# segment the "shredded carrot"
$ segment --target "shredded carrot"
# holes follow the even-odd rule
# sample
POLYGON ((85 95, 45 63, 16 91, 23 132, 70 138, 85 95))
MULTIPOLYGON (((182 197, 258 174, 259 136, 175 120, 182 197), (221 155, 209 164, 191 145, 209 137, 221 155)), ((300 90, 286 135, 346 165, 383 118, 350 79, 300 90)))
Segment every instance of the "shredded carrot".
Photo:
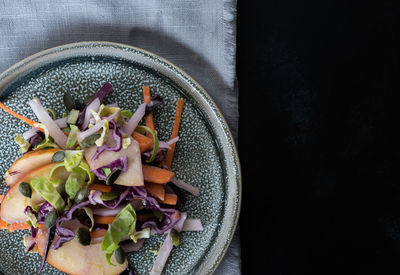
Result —
POLYGON ((23 222, 24 223, 17 223, 9 224, 8 226, 8 230, 11 232, 13 232, 17 230, 25 230, 30 229, 29 225, 27 225, 27 224, 23 222))
MULTIPOLYGON (((9 229, 10 232, 12 232, 16 230, 26 230, 31 228, 25 223, 17 223, 6 225, 8 224, 4 221, 0 219, 0 230, 3 229, 9 229)), ((39 229, 43 227, 44 226, 43 224, 39 224, 39 229)))
POLYGON ((116 216, 95 216, 94 218, 94 222, 98 224, 110 224, 114 221, 115 217, 116 216))
POLYGON ((154 166, 143 164, 142 163, 142 167, 143 177, 146 182, 150 182, 160 184, 165 184, 171 181, 172 179, 175 175, 175 173, 168 170, 164 169, 154 166))
MULTIPOLYGON (((178 136, 179 129, 183 110, 184 100, 180 98, 177 102, 175 117, 171 138, 172 139, 178 136)), ((175 143, 171 145, 171 149, 168 150, 166 156, 165 165, 170 169, 172 162, 176 144, 175 143)))
POLYGON ((145 185, 146 190, 153 196, 158 199, 163 200, 165 199, 165 189, 164 185, 160 184, 158 184, 146 182, 145 185))
POLYGON ((107 230, 105 229, 101 229, 97 230, 90 232, 90 235, 92 239, 93 239, 105 236, 107 232, 107 230))
POLYGON ((153 138, 148 137, 139 133, 134 131, 132 135, 132 136, 139 144, 140 152, 142 153, 148 151, 151 147, 152 149, 153 143, 153 138))
POLYGON ((111 192, 111 186, 109 186, 101 184, 92 184, 90 185, 89 186, 89 190, 95 190, 100 191, 105 193, 107 192, 111 192))
POLYGON ((38 128, 34 126, 36 122, 25 117, 11 110, 7 107, 1 102, 0 101, 0 106, 3 110, 17 118, 33 127, 43 132, 44 132, 44 130, 40 128, 38 128))
POLYGON ((171 205, 176 205, 177 203, 178 198, 176 194, 166 193, 165 194, 164 200, 160 200, 161 203, 171 205))
POLYGON ((7 223, 4 221, 0 219, 0 229, 6 229, 7 227, 7 223))
MULTIPOLYGON (((150 128, 154 131, 155 131, 154 122, 153 113, 151 112, 145 116, 145 120, 146 126, 150 128)), ((143 93, 144 101, 146 104, 150 103, 151 99, 151 97, 150 88, 147 86, 143 86, 143 93)))
POLYGON ((0 205, 3 200, 4 198, 4 195, 0 195, 0 205))

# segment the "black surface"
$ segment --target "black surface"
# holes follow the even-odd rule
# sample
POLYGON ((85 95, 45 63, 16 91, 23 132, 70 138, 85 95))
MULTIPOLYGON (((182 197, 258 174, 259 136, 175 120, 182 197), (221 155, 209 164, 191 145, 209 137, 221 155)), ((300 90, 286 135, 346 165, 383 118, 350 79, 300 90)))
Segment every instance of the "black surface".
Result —
POLYGON ((399 65, 400 37, 398 1, 300 1, 284 0, 259 2, 238 0, 238 56, 237 63, 240 94, 240 122, 239 147, 243 172, 243 202, 240 222, 243 264, 243 274, 400 274, 400 134, 400 112, 398 96, 400 92, 400 69, 399 65))

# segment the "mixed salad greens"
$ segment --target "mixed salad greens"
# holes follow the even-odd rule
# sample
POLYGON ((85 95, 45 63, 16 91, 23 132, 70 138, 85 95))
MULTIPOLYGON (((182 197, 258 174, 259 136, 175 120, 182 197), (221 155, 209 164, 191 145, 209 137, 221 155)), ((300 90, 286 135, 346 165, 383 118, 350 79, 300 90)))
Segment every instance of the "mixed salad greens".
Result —
POLYGON ((39 122, 24 117, 10 110, 0 102, 0 107, 33 127, 15 139, 23 155, 13 163, 4 177, 9 190, 5 195, 0 196, 0 228, 11 232, 17 230, 31 230, 23 237, 27 252, 38 252, 43 258, 39 271, 43 269, 45 261, 62 271, 71 274, 134 274, 125 254, 140 250, 145 240, 156 234, 167 234, 159 251, 153 251, 157 256, 150 274, 161 274, 172 248, 180 244, 180 231, 203 231, 200 219, 187 219, 187 213, 179 211, 177 205, 178 197, 173 188, 177 187, 198 196, 198 189, 176 178, 174 172, 170 170, 176 143, 179 139, 178 134, 184 101, 180 98, 177 103, 174 123, 170 141, 159 141, 155 127, 153 114, 164 101, 161 96, 151 96, 149 87, 143 86, 144 103, 140 105, 134 113, 120 108, 117 103, 105 105, 102 101, 114 89, 110 83, 105 83, 94 96, 86 102, 75 101, 69 93, 64 94, 64 103, 68 111, 59 119, 53 110, 45 108, 39 98, 35 97, 29 103, 39 122), (145 125, 139 125, 143 120, 145 125))

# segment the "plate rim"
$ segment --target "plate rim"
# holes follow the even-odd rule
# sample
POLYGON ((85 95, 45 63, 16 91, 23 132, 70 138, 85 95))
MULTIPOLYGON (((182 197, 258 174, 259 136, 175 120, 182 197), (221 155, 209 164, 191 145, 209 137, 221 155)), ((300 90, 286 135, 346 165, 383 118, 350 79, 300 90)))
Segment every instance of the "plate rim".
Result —
MULTIPOLYGON (((51 55, 55 59, 59 54, 68 50, 79 49, 83 51, 89 51, 85 54, 90 54, 89 49, 104 48, 129 49, 146 55, 145 59, 150 56, 154 58, 154 62, 165 69, 169 69, 164 65, 168 64, 174 71, 179 73, 174 81, 180 80, 186 82, 191 81, 187 84, 195 88, 193 92, 200 92, 199 97, 207 103, 207 107, 212 109, 212 112, 218 120, 218 125, 223 129, 222 133, 225 134, 226 143, 221 146, 227 146, 229 154, 228 164, 235 165, 235 175, 225 175, 235 179, 236 186, 227 186, 233 188, 233 192, 232 207, 233 211, 230 222, 227 226, 229 230, 228 237, 222 246, 217 245, 214 249, 217 254, 216 258, 210 257, 203 262, 199 264, 196 274, 211 274, 215 272, 225 256, 231 243, 237 228, 241 211, 242 197, 242 174, 240 161, 236 143, 229 128, 228 124, 220 109, 214 100, 210 95, 196 80, 177 65, 153 52, 134 46, 120 43, 105 41, 83 41, 78 42, 65 44, 53 47, 40 51, 21 60, 11 66, 0 74, 0 99, 8 94, 3 94, 15 81, 47 63, 51 63, 51 55), (44 60, 49 57, 50 60, 44 60)), ((161 72, 158 72, 162 75, 167 76, 161 72)), ((225 212, 229 211, 227 206, 225 212)))

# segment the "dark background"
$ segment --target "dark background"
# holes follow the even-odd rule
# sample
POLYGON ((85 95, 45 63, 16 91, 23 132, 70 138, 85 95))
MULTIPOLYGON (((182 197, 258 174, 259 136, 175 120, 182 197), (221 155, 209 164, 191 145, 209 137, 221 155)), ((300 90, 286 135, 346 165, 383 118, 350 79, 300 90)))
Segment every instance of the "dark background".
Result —
POLYGON ((240 222, 244 274, 400 274, 400 164, 400 110, 399 106, 400 78, 399 56, 400 37, 398 1, 300 1, 288 0, 244 1, 238 0, 238 36, 237 69, 240 93, 240 126, 239 147, 243 172, 243 202, 240 222))

